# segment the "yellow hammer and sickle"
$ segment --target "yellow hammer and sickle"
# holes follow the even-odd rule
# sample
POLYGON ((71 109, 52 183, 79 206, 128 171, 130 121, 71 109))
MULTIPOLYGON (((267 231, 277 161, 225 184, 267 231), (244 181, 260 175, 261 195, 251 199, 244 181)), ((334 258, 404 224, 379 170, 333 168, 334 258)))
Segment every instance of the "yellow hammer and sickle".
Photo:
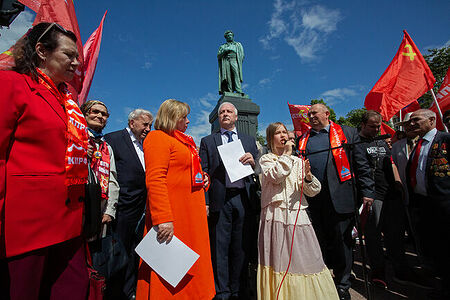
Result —
POLYGON ((410 58, 410 61, 413 61, 415 56, 417 55, 417 54, 413 52, 412 47, 410 44, 407 44, 403 47, 408 49, 408 52, 403 52, 402 55, 407 56, 410 58))

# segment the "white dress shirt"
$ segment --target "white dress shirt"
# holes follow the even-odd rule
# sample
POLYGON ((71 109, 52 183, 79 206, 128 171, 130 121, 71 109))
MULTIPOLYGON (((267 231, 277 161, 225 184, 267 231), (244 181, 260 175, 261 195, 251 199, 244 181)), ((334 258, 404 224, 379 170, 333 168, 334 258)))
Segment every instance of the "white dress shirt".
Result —
POLYGON ((139 141, 134 135, 134 134, 128 126, 126 129, 127 130, 129 134, 133 145, 135 149, 142 166, 144 171, 145 171, 145 162, 144 157, 143 146, 142 141, 139 141))
POLYGON ((416 177, 417 183, 414 189, 414 192, 425 196, 427 195, 426 186, 426 167, 428 154, 437 131, 436 127, 424 135, 422 144, 418 160, 418 164, 416 173, 416 177))

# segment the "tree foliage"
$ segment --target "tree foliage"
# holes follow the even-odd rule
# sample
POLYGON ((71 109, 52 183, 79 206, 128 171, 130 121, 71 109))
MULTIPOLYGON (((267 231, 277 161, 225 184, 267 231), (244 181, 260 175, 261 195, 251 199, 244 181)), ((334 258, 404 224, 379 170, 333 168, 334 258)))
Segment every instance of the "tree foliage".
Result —
POLYGON ((362 117, 367 110, 365 109, 367 108, 361 108, 357 109, 354 109, 347 113, 345 118, 341 116, 337 122, 338 124, 343 125, 354 127, 356 128, 360 127, 362 117))
MULTIPOLYGON (((445 77, 450 64, 450 46, 446 46, 441 48, 428 49, 428 54, 424 55, 424 58, 429 66, 436 80, 436 82, 433 89, 436 93, 441 85, 445 77)), ((418 100, 422 108, 429 108, 433 100, 431 93, 428 92, 421 96, 418 100)))
POLYGON ((333 109, 329 107, 323 99, 312 99, 310 105, 312 105, 320 103, 325 105, 328 109, 330 113, 330 115, 329 119, 334 122, 336 122, 336 115, 333 109))

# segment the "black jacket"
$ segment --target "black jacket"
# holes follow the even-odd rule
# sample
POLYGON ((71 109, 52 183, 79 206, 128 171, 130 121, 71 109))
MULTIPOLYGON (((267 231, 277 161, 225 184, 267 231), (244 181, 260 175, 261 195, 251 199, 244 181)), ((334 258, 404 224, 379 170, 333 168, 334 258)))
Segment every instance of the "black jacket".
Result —
POLYGON ((360 197, 368 197, 373 199, 382 200, 384 199, 389 190, 393 189, 394 181, 392 166, 391 155, 389 148, 384 140, 375 140, 377 141, 360 136, 361 142, 363 142, 354 146, 354 163, 360 167, 355 168, 358 192, 360 197))
MULTIPOLYGON (((225 202, 226 188, 226 171, 216 146, 222 145, 221 133, 217 132, 205 137, 201 140, 199 153, 201 160, 201 164, 203 171, 207 173, 210 177, 210 186, 208 192, 205 193, 206 202, 211 212, 216 212, 221 210, 225 202)), ((256 164, 258 154, 255 139, 248 135, 238 132, 238 137, 241 141, 245 152, 250 152, 253 156, 256 164)), ((257 205, 255 202, 254 194, 256 190, 256 183, 253 176, 247 176, 244 179, 246 189, 251 206, 257 205)))
POLYGON ((118 204, 118 211, 127 214, 141 214, 144 212, 147 194, 145 180, 145 173, 127 130, 124 129, 105 135, 105 139, 113 150, 114 154, 120 190, 118 204))

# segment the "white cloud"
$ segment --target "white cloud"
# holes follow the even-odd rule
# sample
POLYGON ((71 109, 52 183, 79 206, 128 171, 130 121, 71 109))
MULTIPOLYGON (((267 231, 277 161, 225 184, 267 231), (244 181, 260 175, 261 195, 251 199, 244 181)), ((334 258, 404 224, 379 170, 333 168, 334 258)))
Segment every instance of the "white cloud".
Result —
POLYGON ((337 89, 332 89, 324 92, 320 95, 321 99, 322 97, 328 105, 333 105, 338 103, 339 102, 344 102, 348 101, 348 98, 351 97, 357 96, 359 94, 352 88, 335 88, 337 89))
POLYGON ((332 32, 336 31, 338 22, 342 20, 341 12, 336 9, 330 9, 322 5, 316 5, 307 7, 305 3, 300 1, 285 2, 282 0, 275 0, 274 5, 274 11, 268 23, 269 27, 269 31, 260 41, 265 48, 274 48, 274 44, 275 40, 280 39, 284 40, 289 46, 293 47, 297 54, 303 62, 313 61, 319 58, 320 51, 326 43, 328 37, 332 32))
POLYGON ((7 50, 20 38, 26 33, 28 29, 32 27, 33 19, 34 21, 35 14, 29 11, 24 11, 20 13, 10 26, 10 29, 4 27, 0 29, 0 53, 1 53, 7 50))
POLYGON ((204 110, 202 110, 197 113, 194 113, 192 122, 189 126, 187 133, 192 136, 197 146, 201 145, 200 144, 201 138, 205 137, 211 133, 211 125, 209 122, 209 117, 210 111, 204 110))
POLYGON ((271 83, 271 79, 269 78, 264 78, 260 80, 258 84, 262 86, 265 86, 271 83))
POLYGON ((197 146, 199 146, 202 137, 209 135, 211 132, 211 125, 209 122, 209 115, 213 109, 219 97, 213 93, 209 92, 201 97, 190 102, 192 103, 191 108, 191 114, 189 118, 191 122, 188 128, 186 133, 192 136, 197 146))
POLYGON ((147 70, 151 68, 152 64, 151 62, 147 61, 145 62, 144 63, 142 67, 143 69, 147 69, 147 70))

